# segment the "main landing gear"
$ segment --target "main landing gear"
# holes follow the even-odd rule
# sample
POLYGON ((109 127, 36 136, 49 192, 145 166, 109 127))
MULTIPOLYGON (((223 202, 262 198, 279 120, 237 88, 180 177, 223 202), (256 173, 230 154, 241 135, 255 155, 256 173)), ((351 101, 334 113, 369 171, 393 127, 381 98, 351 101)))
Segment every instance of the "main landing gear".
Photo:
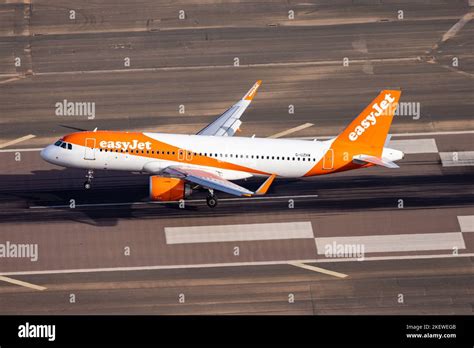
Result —
POLYGON ((209 192, 209 194, 206 199, 207 205, 211 208, 215 208, 217 206, 218 202, 217 196, 215 195, 214 194, 213 190, 210 189, 209 192))
POLYGON ((92 185, 93 173, 95 172, 91 169, 90 168, 87 172, 86 176, 85 176, 87 180, 84 183, 84 189, 87 190, 91 189, 92 185))

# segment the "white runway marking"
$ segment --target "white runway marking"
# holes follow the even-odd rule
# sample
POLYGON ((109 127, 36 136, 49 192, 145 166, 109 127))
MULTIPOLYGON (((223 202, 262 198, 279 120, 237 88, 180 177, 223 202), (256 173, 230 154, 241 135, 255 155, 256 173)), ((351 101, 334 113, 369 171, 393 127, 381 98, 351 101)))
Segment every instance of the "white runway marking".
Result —
POLYGON ((299 126, 277 133, 268 137, 269 138, 278 138, 283 137, 290 134, 297 132, 310 127, 314 125, 315 124, 310 123, 306 123, 299 126))
POLYGON ((450 233, 435 233, 413 234, 382 235, 364 236, 332 237, 316 238, 317 251, 319 255, 324 255, 327 248, 332 248, 340 246, 347 246, 349 251, 349 246, 360 246, 364 248, 364 253, 391 252, 425 251, 442 250, 452 250, 456 247, 458 250, 465 249, 465 243, 461 232, 454 232, 450 233))
POLYGON ((264 223, 248 224, 226 225, 195 226, 183 227, 165 227, 166 243, 171 244, 204 243, 215 242, 244 241, 275 240, 298 239, 310 239, 314 238, 311 222, 289 222, 287 223, 264 223))
MULTIPOLYGON (((222 69, 237 69, 232 63, 227 65, 192 66, 159 67, 153 68, 134 68, 112 69, 108 70, 104 69, 94 70, 65 71, 51 72, 38 72, 34 74, 37 76, 49 76, 72 75, 94 74, 113 73, 147 72, 172 71, 188 71, 199 70, 222 69)), ((239 65, 238 69, 261 67, 294 67, 317 66, 341 66, 341 60, 329 60, 327 61, 316 61, 269 63, 241 64, 239 65)), ((375 63, 376 62, 384 63, 399 62, 415 62, 420 60, 419 57, 406 57, 404 58, 385 58, 363 59, 355 59, 351 60, 351 64, 367 64, 367 62, 375 63)))
POLYGON ((0 143, 0 148, 8 147, 8 146, 16 144, 33 138, 36 136, 31 134, 30 134, 25 136, 24 136, 20 138, 14 140, 1 144, 0 143))
POLYGON ((474 166, 474 151, 461 151, 457 152, 441 152, 439 153, 442 163, 442 167, 465 166, 474 166))
POLYGON ((396 149, 408 154, 434 153, 438 153, 437 145, 435 139, 431 138, 427 139, 415 139, 395 140, 391 140, 388 145, 388 147, 396 149))
POLYGON ((8 149, 0 150, 0 153, 4 153, 19 152, 31 152, 40 151, 44 149, 42 148, 26 148, 22 149, 8 149))
MULTIPOLYGON (((244 200, 267 201, 283 199, 287 199, 310 198, 317 198, 319 195, 290 195, 286 196, 274 196, 256 197, 222 198, 218 201, 235 201, 244 200)), ((115 206, 126 206, 145 205, 156 204, 160 205, 169 204, 177 204, 180 202, 172 201, 165 201, 161 202, 157 201, 149 202, 134 202, 112 203, 102 203, 80 204, 76 204, 76 208, 85 207, 115 206)), ((62 205, 40 206, 30 206, 29 209, 44 209, 65 208, 69 208, 69 204, 62 205)), ((205 202, 205 199, 195 199, 193 200, 185 200, 185 204, 190 203, 201 203, 205 202)))
POLYGON ((3 276, 0 275, 0 281, 4 281, 13 284, 18 285, 36 290, 42 291, 46 289, 46 287, 44 287, 26 282, 18 280, 3 276))
POLYGON ((458 221, 460 226, 461 232, 474 232, 474 215, 469 215, 471 216, 458 216, 458 221))
POLYGON ((1 273, 6 276, 25 275, 58 274, 87 273, 107 272, 130 271, 165 270, 170 269, 182 269, 205 268, 230 267, 251 266, 286 265, 290 263, 304 263, 302 264, 312 263, 351 262, 381 261, 390 260, 405 260, 449 258, 453 258, 474 257, 474 253, 469 253, 454 255, 450 253, 448 254, 422 255, 390 256, 366 257, 361 261, 354 258, 338 258, 316 259, 294 260, 265 261, 259 262, 245 262, 223 263, 195 264, 171 265, 149 266, 127 267, 94 268, 72 269, 47 270, 37 271, 25 271, 3 272, 1 273))
POLYGON ((474 17, 474 13, 470 12, 466 14, 455 24, 444 34, 440 42, 444 42, 453 37, 474 17))
POLYGON ((345 278, 349 275, 341 273, 317 267, 296 262, 295 262, 288 263, 293 266, 298 267, 312 271, 321 273, 326 274, 340 278, 345 278))
POLYGON ((20 80, 20 77, 14 77, 4 80, 0 81, 0 84, 4 84, 15 81, 20 80))

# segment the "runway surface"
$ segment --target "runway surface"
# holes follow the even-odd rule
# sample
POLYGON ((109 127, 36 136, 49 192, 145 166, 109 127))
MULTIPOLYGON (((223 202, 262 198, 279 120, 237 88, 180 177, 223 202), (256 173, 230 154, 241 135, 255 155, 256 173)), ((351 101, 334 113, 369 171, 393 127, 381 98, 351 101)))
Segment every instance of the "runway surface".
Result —
MULTIPOLYGON (((0 243, 37 244, 37 257, 5 257, 0 260, 0 314, 111 314, 473 314, 474 198, 473 89, 472 20, 467 20, 459 31, 450 31, 470 10, 466 2, 403 3, 404 20, 397 19, 399 4, 352 5, 342 0, 338 6, 264 1, 213 5, 207 2, 176 2, 164 5, 144 0, 137 4, 122 5, 77 3, 77 20, 68 19, 69 5, 51 1, 33 1, 31 6, 12 0, 0 5, 0 243), (90 192, 83 191, 84 171, 55 167, 42 161, 37 150, 68 132, 61 124, 72 127, 194 133, 239 99, 256 79, 264 79, 261 89, 245 116, 241 136, 268 136, 309 122, 315 125, 288 136, 311 138, 338 134, 383 88, 401 88, 404 102, 419 103, 421 113, 394 117, 392 146, 407 153, 397 170, 375 168, 299 180, 277 179, 263 199, 237 199, 220 193, 219 207, 211 211, 205 204, 205 192, 196 192, 184 203, 148 203, 148 175, 138 173, 98 172, 90 192), (96 118, 55 116, 55 103, 62 100, 96 102, 96 118), (351 247, 352 255, 333 253, 339 245, 351 247), (20 68, 11 64, 18 55, 23 59, 20 68), (181 8, 187 13, 184 20, 177 19, 181 8), (295 9, 295 19, 288 20, 288 11, 295 9), (130 67, 123 66, 125 57, 130 57, 130 67), (343 66, 343 57, 349 57, 349 66, 343 66), (459 65, 452 67, 453 57, 458 57, 459 65), (241 66, 232 66, 237 56, 241 66)), ((238 183, 254 190, 262 180, 252 179, 238 183)))

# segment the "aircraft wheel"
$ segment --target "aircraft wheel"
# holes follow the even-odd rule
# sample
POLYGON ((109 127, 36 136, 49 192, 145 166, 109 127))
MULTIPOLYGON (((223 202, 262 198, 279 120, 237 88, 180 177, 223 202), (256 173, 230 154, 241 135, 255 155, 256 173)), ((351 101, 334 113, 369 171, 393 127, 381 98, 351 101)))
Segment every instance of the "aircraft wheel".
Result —
POLYGON ((217 206, 218 202, 217 197, 213 195, 212 196, 208 196, 206 199, 207 205, 211 208, 215 208, 217 206))
POLYGON ((88 190, 91 189, 91 183, 90 181, 86 181, 84 184, 84 189, 88 190))

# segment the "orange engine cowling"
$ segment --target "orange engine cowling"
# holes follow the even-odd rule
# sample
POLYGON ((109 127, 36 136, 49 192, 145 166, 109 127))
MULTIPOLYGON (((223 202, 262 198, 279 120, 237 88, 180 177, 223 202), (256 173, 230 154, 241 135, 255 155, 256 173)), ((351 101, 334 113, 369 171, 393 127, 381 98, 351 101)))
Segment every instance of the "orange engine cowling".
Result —
POLYGON ((157 176, 150 176, 149 188, 150 194, 150 200, 155 201, 178 201, 185 198, 190 195, 192 191, 191 187, 182 180, 177 178, 173 178, 157 176))

